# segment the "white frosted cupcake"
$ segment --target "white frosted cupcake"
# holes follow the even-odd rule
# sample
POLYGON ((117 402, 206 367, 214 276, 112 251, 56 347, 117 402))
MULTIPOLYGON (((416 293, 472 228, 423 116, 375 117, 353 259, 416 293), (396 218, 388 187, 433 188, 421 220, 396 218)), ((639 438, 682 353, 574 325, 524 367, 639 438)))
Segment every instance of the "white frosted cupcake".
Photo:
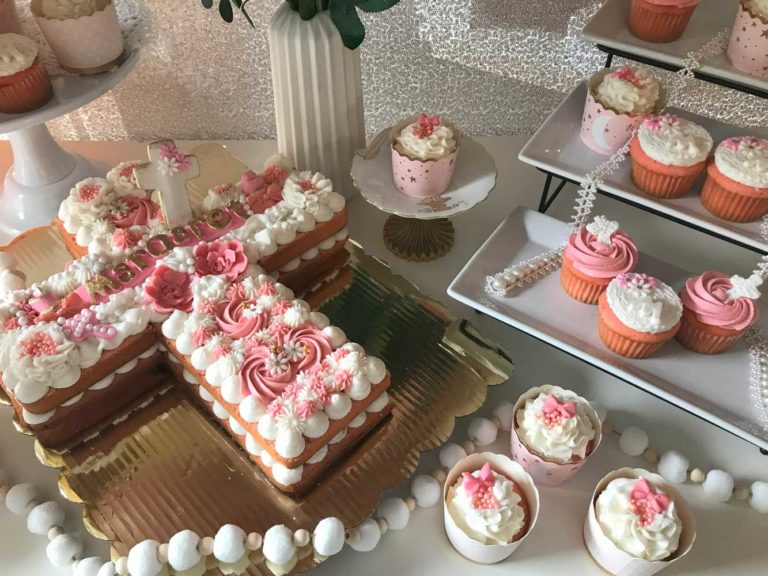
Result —
POLYGON ((547 385, 529 390, 518 399, 515 408, 515 424, 512 431, 511 450, 513 459, 521 465, 538 482, 551 485, 560 484, 570 479, 581 467, 586 459, 595 451, 601 440, 601 425, 597 414, 588 401, 572 392, 556 386, 547 385))
POLYGON ((31 9, 35 15, 38 23, 61 67, 71 72, 82 74, 90 74, 99 73, 110 69, 117 65, 123 52, 123 40, 116 13, 112 0, 32 0, 31 9))
POLYGON ((461 138, 458 129, 438 116, 428 117, 425 113, 415 118, 406 119, 393 128, 391 135, 391 146, 393 177, 394 184, 401 193, 418 198, 431 197, 441 194, 448 189, 454 170, 461 138))
POLYGON ((48 102, 53 97, 53 90, 46 70, 38 54, 38 48, 34 41, 24 36, 13 33, 0 34, 0 113, 19 113, 26 112, 39 108, 48 102))
POLYGON ((585 541, 592 556, 604 569, 613 574, 634 574, 645 576, 657 572, 687 553, 695 538, 695 524, 689 508, 683 497, 659 476, 640 469, 623 469, 608 474, 598 485, 593 496, 584 530, 585 541))
POLYGON ((457 551, 469 559, 481 563, 495 563, 507 558, 532 529, 537 518, 539 505, 538 494, 531 478, 520 465, 501 455, 488 453, 470 455, 458 462, 447 476, 444 491, 444 514, 446 531, 450 541, 457 551))

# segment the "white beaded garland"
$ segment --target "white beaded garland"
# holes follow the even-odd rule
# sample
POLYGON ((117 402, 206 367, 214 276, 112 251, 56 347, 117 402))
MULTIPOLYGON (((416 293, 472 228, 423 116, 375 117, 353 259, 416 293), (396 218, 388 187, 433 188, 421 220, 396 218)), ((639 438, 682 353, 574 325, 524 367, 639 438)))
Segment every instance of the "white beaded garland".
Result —
POLYGON ((17 515, 22 515, 27 513, 27 508, 35 499, 37 495, 35 488, 30 484, 26 483, 22 483, 13 486, 9 489, 5 497, 5 504, 9 511, 17 515))
POLYGON ((99 571, 104 563, 104 560, 98 557, 89 557, 78 562, 73 572, 73 576, 98 576, 99 571))
POLYGON ((214 538, 207 536, 202 538, 198 547, 199 552, 203 556, 209 556, 213 554, 214 538))
POLYGON ((439 457, 440 463, 443 468, 450 469, 460 460, 466 457, 467 453, 462 446, 454 443, 446 443, 440 448, 439 457))
POLYGON ((734 488, 734 478, 729 474, 722 470, 715 469, 708 472, 706 477, 702 485, 705 495, 714 500, 721 502, 727 502, 732 496, 734 488))
POLYGON ((249 551, 255 551, 261 548, 263 542, 263 538, 260 534, 255 532, 248 533, 246 540, 246 545, 249 551))
POLYGON ((510 402, 503 402, 497 406, 493 412, 493 415, 499 419, 500 425, 500 429, 507 432, 511 431, 514 424, 514 404, 510 402))
POLYGON ((675 451, 669 451, 662 454, 658 464, 658 473, 667 481, 673 484, 681 484, 686 481, 689 462, 687 458, 681 454, 675 451))
POLYGON ((114 562, 108 561, 110 562, 103 563, 95 576, 116 576, 117 574, 114 562))
POLYGON ((246 552, 246 532, 239 527, 231 524, 226 524, 219 529, 214 539, 213 555, 218 560, 225 563, 236 563, 246 552))
POLYGON ((755 481, 751 486, 751 496, 749 502, 750 505, 754 510, 763 514, 768 514, 768 482, 762 481, 755 481))
POLYGON ((310 537, 309 532, 305 529, 299 529, 294 532, 293 537, 293 541, 297 548, 302 548, 308 545, 310 541, 310 537))
POLYGON ((49 501, 34 507, 29 513, 27 517, 27 528, 31 533, 43 536, 47 535, 50 529, 56 526, 61 526, 65 518, 65 513, 59 504, 54 501, 49 501))
POLYGON ((383 499, 378 508, 377 516, 386 520, 389 528, 393 530, 400 530, 406 527, 408 523, 410 512, 406 503, 403 499, 394 497, 383 499))
POLYGON ((264 556, 267 560, 275 564, 286 564, 291 561, 296 552, 296 548, 293 541, 293 532, 284 525, 274 525, 264 534, 263 549, 264 556))
POLYGON ((478 446, 483 447, 492 444, 496 439, 498 430, 492 421, 486 418, 479 417, 471 420, 468 429, 468 437, 478 446))
POLYGON ((115 570, 117 574, 121 576, 125 576, 129 574, 128 563, 128 556, 123 556, 118 559, 115 563, 115 570))
POLYGON ((641 456, 649 444, 649 439, 645 431, 637 427, 627 427, 621 434, 619 438, 619 446, 622 452, 631 456, 641 456))
POLYGON ((315 552, 322 556, 332 556, 340 552, 343 548, 345 537, 345 532, 343 524, 340 519, 333 517, 328 517, 321 520, 315 528, 312 539, 315 552))
POLYGON ((129 552, 127 562, 128 573, 132 576, 156 576, 162 571, 163 566, 158 560, 157 555, 159 543, 153 540, 144 540, 134 546, 129 552))
POLYGON ((202 557, 198 549, 200 538, 195 532, 188 530, 184 530, 171 537, 168 543, 168 563, 175 571, 182 571, 190 569, 199 563, 202 557))
POLYGON ((82 555, 83 545, 79 538, 70 534, 61 534, 49 543, 46 549, 46 553, 49 560, 54 566, 61 568, 65 568, 70 566, 82 555))
POLYGON ((434 506, 440 498, 441 494, 441 487, 439 483, 434 477, 427 475, 418 475, 413 480, 411 484, 411 493, 416 501, 417 505, 422 508, 434 506))
POLYGON ((376 521, 369 518, 355 528, 357 537, 348 541, 349 545, 356 551, 361 552, 368 552, 373 550, 377 545, 381 537, 381 533, 378 525, 376 521))

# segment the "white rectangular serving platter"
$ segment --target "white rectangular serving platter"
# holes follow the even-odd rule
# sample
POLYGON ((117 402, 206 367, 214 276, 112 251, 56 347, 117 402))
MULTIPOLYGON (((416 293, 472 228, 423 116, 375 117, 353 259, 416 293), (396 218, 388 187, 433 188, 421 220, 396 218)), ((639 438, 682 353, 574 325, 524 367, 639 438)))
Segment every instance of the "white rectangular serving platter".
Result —
MULTIPOLYGON (((592 150, 581 141, 580 134, 581 120, 587 92, 586 80, 572 92, 549 117, 518 154, 521 161, 566 179, 582 182, 589 172, 605 161, 607 157, 592 150)), ((768 252, 768 244, 762 238, 760 232, 760 221, 745 223, 734 223, 723 220, 709 213, 701 203, 699 193, 704 179, 682 198, 668 200, 651 197, 635 186, 631 178, 631 159, 627 157, 616 172, 605 178, 601 189, 604 193, 660 213, 674 219, 682 220, 692 225, 763 252, 768 252)), ((708 129, 716 144, 729 137, 748 134, 768 138, 768 129, 739 128, 681 110, 670 108, 670 112, 693 121, 708 129)))
MULTIPOLYGON (((607 349, 598 336, 598 315, 596 306, 581 303, 571 298, 562 290, 558 270, 524 288, 515 290, 503 297, 491 296, 485 292, 486 277, 562 244, 567 237, 567 224, 552 217, 518 206, 477 252, 448 287, 448 294, 455 299, 539 339, 716 425, 764 449, 768 449, 768 426, 761 425, 758 410, 752 397, 748 346, 743 338, 731 349, 719 355, 704 355, 689 351, 673 340, 651 358, 636 360, 624 358, 607 349)), ((641 253, 638 270, 657 277, 679 290, 693 274, 641 253)), ((759 322, 764 331, 768 328, 768 307, 761 305, 759 322)))
MULTIPOLYGON (((735 20, 739 0, 701 0, 681 38, 676 41, 668 43, 651 43, 636 38, 629 30, 627 24, 631 0, 607 0, 601 8, 587 24, 583 31, 584 37, 590 41, 611 48, 681 68, 688 53, 698 50, 725 28, 728 28, 728 35, 735 20)), ((768 92, 768 80, 755 77, 739 71, 731 65, 724 51, 716 56, 704 62, 699 71, 705 74, 768 92)))

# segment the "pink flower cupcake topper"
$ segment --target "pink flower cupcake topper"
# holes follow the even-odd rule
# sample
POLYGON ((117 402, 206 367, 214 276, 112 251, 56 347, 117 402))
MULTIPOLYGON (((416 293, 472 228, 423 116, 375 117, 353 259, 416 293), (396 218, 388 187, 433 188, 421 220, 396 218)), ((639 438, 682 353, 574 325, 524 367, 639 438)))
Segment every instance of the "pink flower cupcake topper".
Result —
POLYGON ((543 406, 542 415, 545 425, 549 428, 553 428, 562 424, 564 420, 567 420, 575 416, 577 407, 575 402, 571 401, 563 403, 558 400, 554 395, 550 394, 544 402, 543 406))
POLYGON ((233 281, 246 270, 248 263, 241 243, 237 239, 228 241, 219 241, 207 243, 200 243, 194 248, 195 271, 196 276, 217 275, 225 275, 228 281, 233 281))
POLYGON ((680 118, 675 115, 666 113, 664 114, 650 116, 644 119, 643 124, 646 128, 654 132, 657 132, 666 126, 676 126, 680 125, 680 118))
POLYGON ((640 517, 640 524, 646 526, 653 523, 656 515, 665 512, 669 506, 670 502, 670 498, 665 494, 656 492, 652 485, 645 478, 641 478, 634 483, 630 498, 633 512, 636 515, 640 517))
POLYGON ((175 144, 166 144, 161 146, 159 154, 160 160, 160 169, 167 175, 187 172, 191 166, 191 160, 189 156, 180 151, 175 144))
POLYGON ((172 269, 164 265, 160 265, 154 271, 145 288, 146 295, 157 311, 161 313, 170 313, 177 309, 186 312, 192 311, 193 303, 193 296, 190 277, 186 274, 172 269))
POLYGON ((643 84, 643 79, 636 74, 634 70, 627 65, 625 65, 615 72, 610 75, 621 80, 629 83, 637 87, 641 87, 643 84))
POLYGON ((435 129, 440 125, 440 118, 438 115, 430 117, 423 113, 418 116, 418 124, 414 129, 414 133, 420 138, 429 138, 433 134, 435 129))
POLYGON ((485 463, 476 476, 467 472, 462 473, 462 486, 472 498, 472 506, 476 509, 494 510, 498 509, 500 505, 493 493, 493 488, 495 484, 495 479, 489 463, 485 463))

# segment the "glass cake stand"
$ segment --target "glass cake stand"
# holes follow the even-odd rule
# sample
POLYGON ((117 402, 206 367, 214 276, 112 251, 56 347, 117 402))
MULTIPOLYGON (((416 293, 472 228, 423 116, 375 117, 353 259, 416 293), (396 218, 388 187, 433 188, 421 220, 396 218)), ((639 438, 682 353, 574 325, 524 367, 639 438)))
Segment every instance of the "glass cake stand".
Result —
POLYGON ((392 180, 391 151, 388 128, 380 133, 365 150, 358 151, 353 161, 352 178, 364 199, 382 211, 390 214, 384 225, 383 233, 385 245, 398 257, 413 261, 427 261, 439 258, 448 253, 453 245, 455 236, 454 226, 448 218, 469 210, 484 200, 495 187, 497 172, 494 160, 480 143, 468 136, 463 135, 454 173, 449 189, 441 195, 428 198, 414 198, 398 192, 392 180))
POLYGON ((22 114, 0 114, 0 135, 6 134, 10 142, 14 160, 0 185, 0 233, 7 237, 13 237, 30 228, 47 224, 54 218, 62 201, 77 181, 101 173, 87 158, 66 152, 53 139, 45 123, 79 108, 101 96, 116 86, 132 71, 139 59, 139 49, 125 53, 119 65, 111 71, 93 75, 64 75, 51 77, 54 93, 53 98, 41 108, 22 114))

